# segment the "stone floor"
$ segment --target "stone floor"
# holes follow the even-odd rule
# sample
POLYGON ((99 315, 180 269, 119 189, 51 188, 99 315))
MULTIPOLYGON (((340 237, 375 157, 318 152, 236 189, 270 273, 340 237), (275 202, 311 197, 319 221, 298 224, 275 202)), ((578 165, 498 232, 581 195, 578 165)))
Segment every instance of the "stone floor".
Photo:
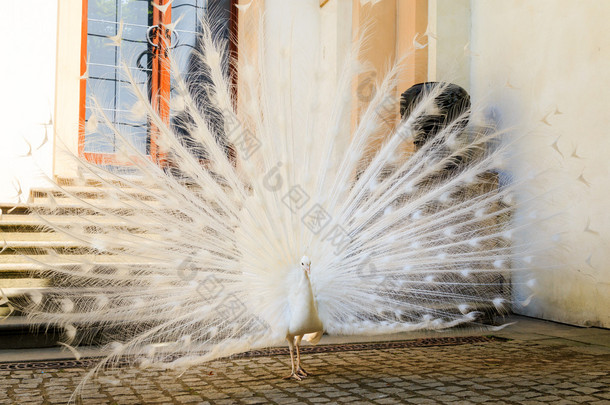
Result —
MULTIPOLYGON (((313 375, 301 382, 282 380, 289 369, 290 361, 288 355, 279 355, 218 361, 192 369, 182 374, 174 372, 143 371, 126 367, 101 373, 95 382, 87 384, 82 392, 82 403, 89 404, 221 404, 290 403, 311 404, 315 403, 434 404, 547 404, 610 404, 610 330, 594 328, 578 328, 517 317, 518 323, 492 334, 510 339, 453 345, 313 353, 305 355, 303 362, 313 375)), ((4 370, 0 369, 0 404, 53 404, 66 403, 85 372, 83 368, 4 370)), ((0 361, 15 361, 0 352, 0 361)), ((343 343, 327 339, 326 343, 343 343)))

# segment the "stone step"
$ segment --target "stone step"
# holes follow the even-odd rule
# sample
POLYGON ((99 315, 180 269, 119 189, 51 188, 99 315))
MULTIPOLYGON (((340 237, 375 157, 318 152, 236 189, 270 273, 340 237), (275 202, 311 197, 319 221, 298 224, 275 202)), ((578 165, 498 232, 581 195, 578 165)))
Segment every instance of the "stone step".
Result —
POLYGON ((143 190, 132 188, 123 188, 119 191, 109 187, 79 186, 68 186, 60 188, 40 188, 31 190, 28 201, 30 203, 36 203, 37 201, 48 202, 49 195, 53 196, 55 199, 74 196, 80 198, 91 199, 108 198, 115 195, 121 198, 127 199, 127 196, 143 200, 152 200, 151 193, 152 189, 143 190))
POLYGON ((85 207, 82 205, 77 205, 62 207, 61 206, 51 210, 47 204, 25 204, 0 204, 0 209, 3 217, 13 215, 28 215, 37 212, 41 214, 66 215, 89 215, 94 214, 97 212, 90 207, 85 207))
POLYGON ((0 278, 0 287, 6 296, 10 298, 23 295, 35 289, 40 289, 48 287, 51 285, 50 281, 46 279, 42 278, 0 278))
POLYGON ((126 201, 91 199, 85 199, 81 201, 66 198, 57 200, 55 204, 48 204, 48 201, 37 201, 31 204, 4 205, 0 205, 0 210, 2 210, 2 217, 13 215, 27 215, 37 213, 40 215, 75 215, 79 216, 86 215, 96 215, 98 212, 95 207, 99 207, 108 210, 120 211, 122 216, 129 216, 135 209, 156 210, 170 211, 166 207, 157 201, 126 201))
POLYGON ((45 226, 46 221, 60 226, 73 225, 87 225, 94 226, 97 224, 106 226, 127 227, 134 227, 138 225, 143 225, 139 220, 137 225, 129 221, 127 216, 123 219, 101 215, 45 215, 39 216, 31 214, 29 215, 24 214, 22 215, 3 215, 0 219, 0 229, 10 228, 28 227, 32 228, 36 227, 45 226))
POLYGON ((16 204, 0 203, 0 213, 2 218, 9 215, 27 215, 31 212, 30 208, 27 204, 19 203, 21 204, 16 204))
MULTIPOLYGON (((58 232, 5 232, 0 236, 5 239, 0 241, 0 250, 0 254, 8 255, 18 249, 59 249, 82 248, 90 248, 93 246, 85 241, 81 241, 70 238, 68 235, 58 232), (4 248, 4 252, 1 251, 4 248)), ((151 234, 134 234, 134 238, 137 237, 139 242, 164 240, 161 235, 151 234)), ((41 254, 41 252, 35 254, 41 254)))
POLYGON ((133 200, 126 197, 119 197, 118 199, 102 197, 98 198, 90 198, 86 197, 82 198, 69 197, 65 196, 53 197, 53 201, 46 197, 31 197, 28 203, 32 210, 40 209, 45 210, 51 208, 73 209, 80 208, 92 209, 94 207, 102 207, 105 209, 118 209, 134 207, 145 207, 160 208, 164 206, 157 200, 149 200, 139 199, 133 200))
MULTIPOLYGON (((63 187, 105 187, 105 184, 97 178, 90 178, 82 179, 72 178, 58 177, 54 180, 57 184, 63 187)), ((118 186, 122 188, 130 188, 133 184, 138 185, 145 185, 138 176, 133 176, 125 175, 125 180, 121 181, 115 180, 107 180, 107 184, 108 183, 118 186)))
MULTIPOLYGON (((1 289, 8 298, 23 297, 34 291, 41 293, 41 294, 57 292, 57 288, 53 288, 47 280, 43 279, 30 279, 32 280, 30 284, 26 286, 8 287, 1 289)), ((108 287, 74 287, 69 290, 73 293, 78 293, 84 296, 88 296, 92 297, 98 294, 108 293, 108 287)), ((133 292, 133 288, 125 287, 115 287, 115 289, 121 288, 125 288, 125 290, 133 292)))
POLYGON ((14 249, 35 248, 61 248, 86 247, 87 243, 76 241, 61 233, 49 232, 7 232, 2 234, 4 246, 14 249))
POLYGON ((39 270, 43 267, 42 263, 49 265, 58 267, 75 266, 85 263, 92 266, 107 267, 112 267, 124 264, 147 266, 152 266, 159 263, 152 259, 149 260, 127 256, 111 255, 68 255, 64 254, 52 255, 43 255, 32 256, 31 259, 26 256, 20 255, 0 255, 0 276, 5 273, 20 272, 26 272, 39 270))

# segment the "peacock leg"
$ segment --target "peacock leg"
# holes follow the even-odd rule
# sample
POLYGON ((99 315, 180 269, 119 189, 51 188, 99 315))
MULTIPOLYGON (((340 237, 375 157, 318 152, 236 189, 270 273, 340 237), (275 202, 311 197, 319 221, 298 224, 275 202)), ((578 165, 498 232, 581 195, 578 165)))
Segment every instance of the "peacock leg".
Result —
POLYGON ((297 361, 296 366, 297 366, 296 370, 296 374, 300 376, 301 377, 307 377, 309 374, 301 367, 300 362, 300 344, 303 337, 303 335, 296 337, 296 342, 295 347, 296 345, 297 361))
POLYGON ((301 381, 302 379, 295 371, 294 349, 294 337, 287 337, 287 338, 289 345, 291 360, 292 371, 290 375, 284 378, 285 379, 294 379, 298 381, 301 381))

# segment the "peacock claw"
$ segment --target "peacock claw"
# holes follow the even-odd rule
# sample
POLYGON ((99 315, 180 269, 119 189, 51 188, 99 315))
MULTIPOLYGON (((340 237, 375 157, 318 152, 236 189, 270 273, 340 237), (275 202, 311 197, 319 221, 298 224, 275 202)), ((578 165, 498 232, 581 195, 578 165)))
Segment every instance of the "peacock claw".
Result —
POLYGON ((293 372, 288 376, 283 378, 286 380, 294 379, 298 381, 302 381, 303 378, 298 374, 293 372))
POLYGON ((302 377, 306 377, 310 375, 310 374, 303 369, 304 368, 299 367, 296 372, 296 374, 302 377))

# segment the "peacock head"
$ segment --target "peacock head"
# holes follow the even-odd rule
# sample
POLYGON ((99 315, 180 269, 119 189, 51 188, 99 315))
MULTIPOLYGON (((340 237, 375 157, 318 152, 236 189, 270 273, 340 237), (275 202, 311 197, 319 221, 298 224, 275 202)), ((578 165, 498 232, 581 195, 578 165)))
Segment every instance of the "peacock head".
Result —
POLYGON ((310 273, 311 261, 308 256, 303 256, 301 260, 301 267, 306 273, 309 277, 310 273))

